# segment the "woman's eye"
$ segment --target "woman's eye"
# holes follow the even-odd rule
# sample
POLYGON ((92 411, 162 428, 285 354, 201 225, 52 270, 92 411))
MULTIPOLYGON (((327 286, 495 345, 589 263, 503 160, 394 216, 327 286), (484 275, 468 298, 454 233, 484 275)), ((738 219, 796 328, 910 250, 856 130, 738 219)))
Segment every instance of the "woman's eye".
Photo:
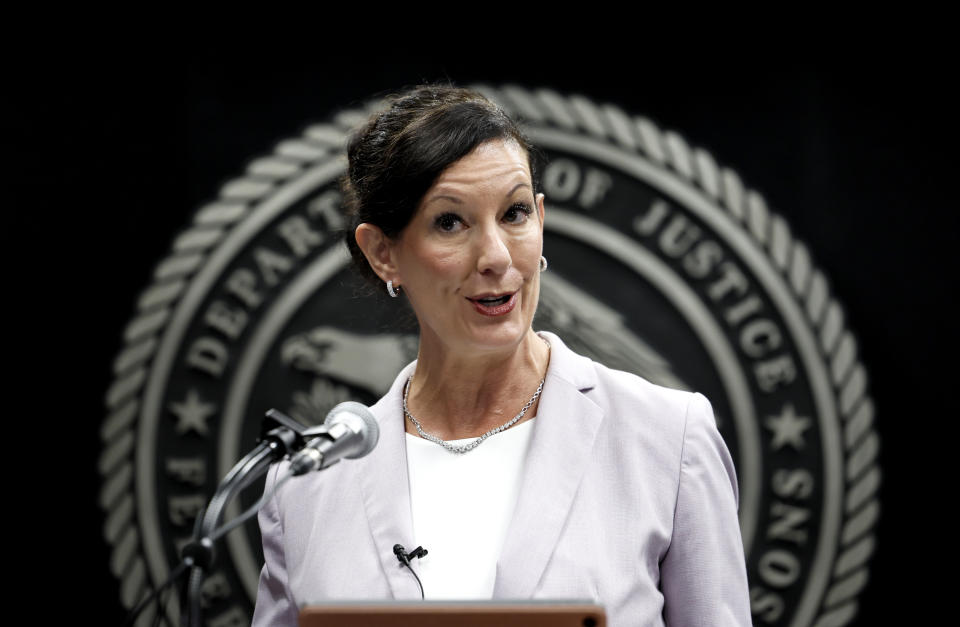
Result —
POLYGON ((450 213, 446 213, 439 216, 435 220, 435 225, 440 231, 450 232, 455 230, 461 224, 461 220, 457 215, 450 213))
POLYGON ((516 203, 508 209, 504 215, 504 220, 509 223, 521 223, 525 221, 532 212, 530 206, 524 203, 516 203))

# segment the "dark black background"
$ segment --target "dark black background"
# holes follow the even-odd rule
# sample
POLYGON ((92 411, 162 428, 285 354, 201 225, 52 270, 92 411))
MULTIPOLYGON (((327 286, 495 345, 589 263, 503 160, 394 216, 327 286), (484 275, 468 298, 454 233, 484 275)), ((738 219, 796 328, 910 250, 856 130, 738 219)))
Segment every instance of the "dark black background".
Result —
POLYGON ((945 453, 954 412, 948 401, 956 333, 952 313, 957 249, 955 108, 947 87, 956 79, 938 45, 895 46, 882 39, 865 46, 745 47, 733 52, 723 46, 676 55, 677 49, 623 37, 613 46, 554 45, 543 50, 498 45, 498 54, 446 54, 444 45, 406 53, 393 46, 365 54, 330 54, 327 46, 241 47, 173 39, 78 42, 31 52, 7 76, 13 108, 4 117, 9 179, 3 236, 8 310, 14 314, 8 359, 17 365, 8 394, 14 397, 21 451, 32 449, 40 425, 44 442, 68 443, 67 463, 44 464, 15 490, 44 498, 42 510, 54 520, 56 540, 29 542, 30 587, 99 617, 100 624, 120 624, 118 585, 108 571, 109 550, 102 539, 103 515, 97 507, 99 432, 111 363, 139 292, 150 283, 152 270, 198 206, 216 197, 220 184, 242 172, 246 162, 336 110, 359 104, 373 94, 430 79, 548 86, 562 93, 582 93, 595 102, 610 102, 678 132, 735 171, 789 222, 795 236, 806 242, 844 307, 870 377, 882 447, 882 515, 869 586, 862 595, 858 625, 872 624, 896 610, 915 618, 922 616, 938 577, 929 564, 951 544, 950 529, 937 523, 953 474, 945 453))

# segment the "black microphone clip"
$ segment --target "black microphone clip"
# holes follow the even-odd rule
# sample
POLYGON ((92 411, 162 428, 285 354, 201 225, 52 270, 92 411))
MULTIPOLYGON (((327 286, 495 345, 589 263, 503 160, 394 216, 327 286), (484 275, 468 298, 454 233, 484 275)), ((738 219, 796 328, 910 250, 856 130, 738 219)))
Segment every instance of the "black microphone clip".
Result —
POLYGON ((427 555, 428 551, 421 546, 416 547, 414 550, 408 553, 403 546, 399 544, 395 544, 393 548, 394 553, 401 564, 409 566, 410 564, 410 560, 414 558, 421 558, 427 555))

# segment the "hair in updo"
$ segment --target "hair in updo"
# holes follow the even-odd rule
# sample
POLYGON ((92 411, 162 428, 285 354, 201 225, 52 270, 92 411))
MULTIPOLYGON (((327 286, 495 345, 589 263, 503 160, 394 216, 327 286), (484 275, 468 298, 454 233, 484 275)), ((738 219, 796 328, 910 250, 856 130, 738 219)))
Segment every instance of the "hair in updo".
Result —
POLYGON ((387 237, 394 238, 408 225, 425 193, 444 170, 484 142, 496 139, 513 139, 527 152, 534 190, 539 190, 536 162, 540 156, 512 119, 497 105, 476 91, 450 86, 425 85, 388 98, 387 108, 373 115, 369 121, 353 135, 348 145, 348 171, 341 181, 347 220, 345 239, 357 269, 364 278, 379 287, 383 283, 370 266, 355 240, 355 230, 362 222, 378 226, 387 237))

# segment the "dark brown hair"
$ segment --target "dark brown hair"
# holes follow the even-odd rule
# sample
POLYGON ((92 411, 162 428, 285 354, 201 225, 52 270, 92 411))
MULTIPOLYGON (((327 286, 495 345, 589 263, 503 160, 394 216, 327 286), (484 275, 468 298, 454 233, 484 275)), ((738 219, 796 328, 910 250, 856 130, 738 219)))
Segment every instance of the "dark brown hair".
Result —
POLYGON ((497 105, 476 91, 447 85, 425 85, 416 87, 388 99, 388 107, 373 115, 367 123, 354 134, 348 145, 348 171, 341 181, 347 220, 345 239, 357 269, 368 281, 379 286, 383 283, 369 265, 355 239, 355 228, 363 222, 378 226, 387 237, 394 238, 409 224, 422 198, 436 179, 445 169, 484 142, 496 139, 513 139, 527 152, 534 191, 539 190, 537 162, 540 156, 512 119, 497 105))

